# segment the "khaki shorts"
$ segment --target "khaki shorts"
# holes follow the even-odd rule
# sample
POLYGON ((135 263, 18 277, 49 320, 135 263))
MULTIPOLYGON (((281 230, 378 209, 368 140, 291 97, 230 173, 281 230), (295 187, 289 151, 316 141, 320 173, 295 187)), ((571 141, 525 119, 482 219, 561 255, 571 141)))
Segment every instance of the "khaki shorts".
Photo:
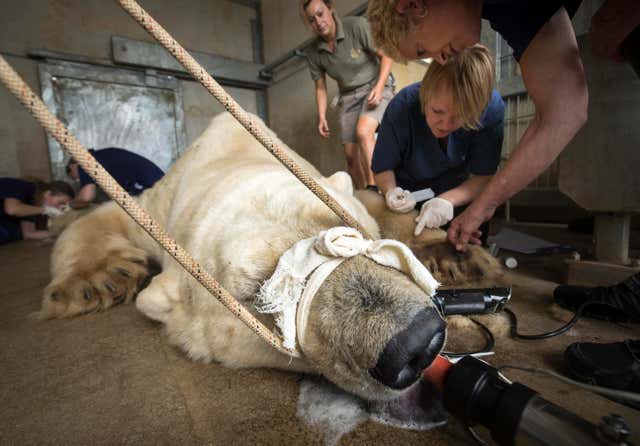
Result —
POLYGON ((358 121, 361 116, 368 116, 380 123, 384 114, 385 110, 395 93, 395 86, 387 84, 383 91, 382 98, 378 106, 373 109, 369 109, 366 100, 376 81, 364 85, 341 95, 339 100, 340 112, 341 140, 342 144, 355 143, 357 142, 356 130, 358 121))

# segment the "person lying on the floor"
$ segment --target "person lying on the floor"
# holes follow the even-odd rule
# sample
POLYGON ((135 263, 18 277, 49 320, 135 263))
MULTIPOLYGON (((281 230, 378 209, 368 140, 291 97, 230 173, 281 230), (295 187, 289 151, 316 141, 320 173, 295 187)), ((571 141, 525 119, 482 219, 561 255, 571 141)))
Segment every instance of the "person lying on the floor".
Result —
MULTIPOLYGON (((570 374, 577 380, 625 391, 640 393, 640 338, 606 344, 580 342, 569 345, 565 352, 565 358, 570 374)), ((574 312, 587 303, 582 312, 584 316, 608 320, 615 322, 640 324, 640 273, 637 273, 624 281, 612 286, 589 287, 567 286, 559 286, 554 291, 554 300, 559 305, 574 312)), ((640 410, 640 402, 620 401, 630 406, 640 410)))
POLYGON ((49 237, 50 233, 46 230, 40 230, 36 228, 36 216, 55 216, 61 213, 60 209, 74 198, 75 194, 73 189, 67 182, 55 181, 48 183, 29 181, 13 178, 0 178, 0 244, 22 239, 43 239, 49 237))
MULTIPOLYGON (((141 194, 144 190, 153 186, 165 173, 151 161, 133 152, 124 149, 111 147, 98 150, 90 150, 91 154, 118 183, 131 195, 135 196, 141 194)), ((107 196, 99 190, 95 182, 79 165, 75 160, 71 159, 67 164, 66 168, 68 176, 80 183, 80 189, 76 197, 70 205, 75 208, 83 207, 93 202, 101 202, 110 200, 107 196)))
MULTIPOLYGON (((500 160, 503 137, 504 104, 500 95, 494 88, 494 62, 487 48, 481 45, 476 45, 461 52, 457 58, 451 59, 442 65, 432 62, 421 82, 409 86, 400 91, 389 104, 379 130, 372 161, 372 167, 378 187, 385 196, 389 210, 402 213, 411 211, 417 205, 408 192, 430 188, 437 196, 422 204, 420 214, 416 220, 415 235, 419 235, 424 228, 437 228, 445 225, 482 191, 495 173, 500 160)), ((481 227, 483 242, 488 234, 488 222, 481 227)))

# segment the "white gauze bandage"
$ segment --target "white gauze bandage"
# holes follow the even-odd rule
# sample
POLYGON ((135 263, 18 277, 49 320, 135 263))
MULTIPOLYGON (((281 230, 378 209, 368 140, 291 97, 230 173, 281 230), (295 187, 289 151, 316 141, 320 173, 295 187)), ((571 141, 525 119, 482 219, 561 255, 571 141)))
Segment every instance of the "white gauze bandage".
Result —
POLYGON ((393 268, 406 274, 431 298, 439 284, 406 245, 396 240, 386 239, 372 241, 364 239, 360 232, 350 227, 335 227, 322 232, 317 236, 300 241, 282 255, 274 273, 261 287, 256 299, 255 306, 258 312, 275 314, 275 321, 283 337, 283 347, 290 349, 296 349, 296 331, 301 348, 304 349, 302 338, 311 301, 316 292, 329 274, 346 259, 358 255, 364 255, 379 264, 393 268), (304 292, 305 296, 298 312, 298 304, 304 292), (305 281, 313 273, 308 282, 305 281))

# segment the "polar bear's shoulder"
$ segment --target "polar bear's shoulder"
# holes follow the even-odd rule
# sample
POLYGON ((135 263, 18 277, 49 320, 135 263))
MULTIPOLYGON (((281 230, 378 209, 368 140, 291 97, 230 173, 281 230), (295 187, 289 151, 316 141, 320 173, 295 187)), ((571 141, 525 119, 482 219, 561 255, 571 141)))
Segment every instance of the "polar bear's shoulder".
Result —
MULTIPOLYGON (((193 144, 192 147, 198 147, 214 153, 216 157, 223 157, 232 155, 236 157, 239 155, 246 156, 250 154, 253 157, 267 158, 271 156, 258 140, 233 116, 229 112, 224 112, 214 117, 207 128, 193 144)), ((251 122, 251 126, 261 133, 272 139, 277 146, 285 146, 282 142, 278 140, 277 136, 270 130, 258 116, 247 113, 246 116, 251 122)))

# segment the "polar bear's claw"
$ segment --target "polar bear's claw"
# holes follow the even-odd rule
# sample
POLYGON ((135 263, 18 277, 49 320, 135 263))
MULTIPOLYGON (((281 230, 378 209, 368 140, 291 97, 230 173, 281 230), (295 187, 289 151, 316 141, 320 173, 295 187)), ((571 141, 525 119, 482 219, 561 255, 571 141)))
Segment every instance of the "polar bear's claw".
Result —
POLYGON ((62 279, 55 280, 45 289, 42 308, 39 316, 44 319, 69 317, 109 308, 120 303, 130 303, 143 286, 150 273, 148 260, 137 249, 132 247, 131 252, 121 250, 105 254, 103 259, 97 262, 94 258, 89 268, 83 266, 82 262, 78 262, 73 270, 62 279))

